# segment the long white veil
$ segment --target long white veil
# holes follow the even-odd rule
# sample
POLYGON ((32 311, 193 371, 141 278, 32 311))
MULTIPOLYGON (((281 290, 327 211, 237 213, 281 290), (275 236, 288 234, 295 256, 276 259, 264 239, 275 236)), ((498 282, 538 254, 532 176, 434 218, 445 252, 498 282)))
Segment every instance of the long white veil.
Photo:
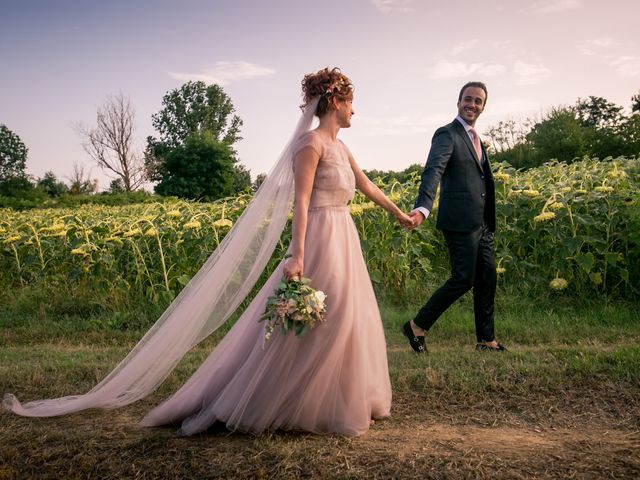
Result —
POLYGON ((295 142, 304 132, 310 129, 318 101, 317 97, 305 109, 279 159, 249 205, 223 240, 201 268, 129 354, 98 384, 86 394, 37 401, 21 404, 13 394, 6 394, 3 400, 4 407, 22 416, 43 417, 62 415, 90 408, 117 408, 131 403, 148 395, 160 385, 187 352, 223 324, 250 292, 268 262, 283 231, 293 202, 294 178, 292 166, 295 142))

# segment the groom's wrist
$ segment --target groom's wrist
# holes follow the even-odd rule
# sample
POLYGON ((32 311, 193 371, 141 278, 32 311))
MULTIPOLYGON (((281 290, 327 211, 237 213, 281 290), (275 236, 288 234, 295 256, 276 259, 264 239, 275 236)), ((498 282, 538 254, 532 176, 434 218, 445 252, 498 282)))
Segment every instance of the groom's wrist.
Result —
POLYGON ((430 213, 430 212, 427 208, 423 207, 415 207, 411 212, 411 213, 418 212, 422 214, 425 220, 427 219, 430 213))

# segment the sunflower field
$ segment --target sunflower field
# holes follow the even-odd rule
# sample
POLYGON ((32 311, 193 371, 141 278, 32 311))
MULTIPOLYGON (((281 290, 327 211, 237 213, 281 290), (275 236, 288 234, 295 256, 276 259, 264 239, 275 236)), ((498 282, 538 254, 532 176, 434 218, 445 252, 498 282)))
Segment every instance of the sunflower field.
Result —
MULTIPOLYGON (((211 203, 171 201, 123 206, 89 205, 74 209, 51 208, 21 212, 0 208, 0 284, 4 291, 44 291, 50 296, 61 290, 66 295, 78 291, 97 304, 114 307, 136 301, 167 304, 190 279, 229 230, 251 200, 250 194, 211 203)), ((518 171, 505 164, 494 165, 498 227, 495 237, 496 259, 499 284, 524 294, 547 294, 589 298, 600 295, 632 299, 638 296, 640 285, 640 164, 638 159, 621 157, 602 161, 587 158, 569 165, 553 162, 525 171, 518 171)), ((374 286, 379 296, 389 300, 405 301, 416 295, 426 295, 441 282, 449 270, 446 247, 431 218, 420 227, 408 232, 400 228, 391 216, 358 194, 350 206, 374 286)), ((419 176, 414 176, 405 183, 374 181, 405 210, 410 210, 418 188, 419 176)), ((291 233, 287 229, 274 255, 271 266, 282 258, 291 233)))

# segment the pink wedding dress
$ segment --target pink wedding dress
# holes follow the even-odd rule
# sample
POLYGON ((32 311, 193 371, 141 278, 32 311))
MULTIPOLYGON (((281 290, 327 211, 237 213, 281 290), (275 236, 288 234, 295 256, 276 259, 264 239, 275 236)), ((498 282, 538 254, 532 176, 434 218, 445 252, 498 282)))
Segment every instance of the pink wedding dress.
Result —
POLYGON ((387 417, 390 411, 391 393, 384 334, 377 303, 362 254, 358 235, 347 205, 354 195, 355 179, 349 163, 347 148, 340 140, 335 143, 322 142, 314 130, 299 138, 295 151, 309 146, 319 153, 320 159, 315 176, 309 211, 305 246, 304 275, 311 278, 313 287, 326 293, 326 320, 301 339, 292 334, 281 335, 278 329, 265 344, 264 323, 258 321, 267 300, 282 277, 283 265, 279 265, 247 309, 196 372, 177 392, 146 415, 142 425, 153 426, 181 422, 180 433, 186 435, 202 432, 215 423, 222 421, 229 429, 252 433, 278 429, 340 434, 351 436, 363 434, 369 429, 369 419, 387 417))

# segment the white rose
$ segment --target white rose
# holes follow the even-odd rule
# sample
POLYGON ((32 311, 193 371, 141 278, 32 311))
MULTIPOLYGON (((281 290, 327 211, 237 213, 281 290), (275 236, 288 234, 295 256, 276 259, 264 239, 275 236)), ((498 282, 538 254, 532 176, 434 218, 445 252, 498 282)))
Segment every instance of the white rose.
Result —
POLYGON ((320 291, 316 291, 315 294, 315 298, 318 303, 322 304, 326 298, 326 296, 324 292, 320 291))

